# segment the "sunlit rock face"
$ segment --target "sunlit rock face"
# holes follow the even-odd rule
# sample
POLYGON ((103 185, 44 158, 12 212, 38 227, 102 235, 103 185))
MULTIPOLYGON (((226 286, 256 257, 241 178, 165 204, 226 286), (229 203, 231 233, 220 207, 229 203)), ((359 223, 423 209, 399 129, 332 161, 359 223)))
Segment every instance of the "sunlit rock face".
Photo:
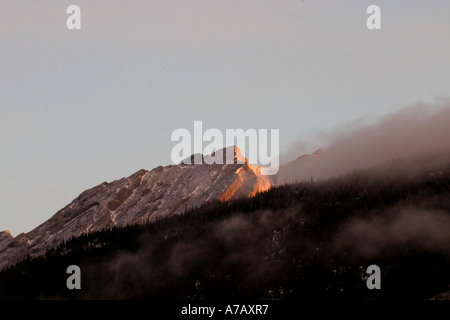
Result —
MULTIPOLYGON (((123 226, 147 222, 177 214, 182 214, 188 208, 199 206, 211 200, 227 201, 233 198, 242 197, 251 197, 270 188, 271 184, 267 176, 261 175, 261 167, 249 165, 247 160, 237 147, 229 147, 223 150, 224 160, 227 153, 233 160, 218 164, 195 164, 183 163, 162 167, 158 167, 150 171, 141 170, 128 177, 117 180, 109 183, 105 182, 81 193, 78 197, 48 220, 28 233, 20 235, 14 238, 7 232, 2 232, 0 238, 0 269, 23 259, 28 255, 35 256, 43 254, 49 248, 53 248, 60 242, 81 234, 115 226, 123 226)), ((208 155, 201 158, 212 157, 208 155)))

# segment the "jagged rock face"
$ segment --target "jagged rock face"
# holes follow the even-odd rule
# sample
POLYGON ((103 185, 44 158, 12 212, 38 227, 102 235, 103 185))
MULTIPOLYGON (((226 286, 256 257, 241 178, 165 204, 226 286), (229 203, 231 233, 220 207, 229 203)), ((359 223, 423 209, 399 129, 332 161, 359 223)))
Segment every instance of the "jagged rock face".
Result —
POLYGON ((0 249, 1 251, 5 250, 5 249, 9 243, 12 238, 11 233, 7 230, 4 231, 0 231, 0 249))
POLYGON ((235 150, 235 164, 182 164, 163 167, 158 167, 150 171, 141 170, 128 177, 108 183, 103 183, 82 193, 68 205, 59 211, 51 218, 30 232, 14 238, 2 235, 0 239, 0 269, 10 264, 25 258, 28 253, 33 256, 43 254, 49 248, 55 247, 60 241, 69 239, 80 234, 114 226, 123 226, 151 221, 160 218, 182 213, 188 208, 198 206, 210 200, 226 201, 234 197, 254 196, 256 193, 268 190, 271 186, 269 179, 265 176, 260 175, 260 167, 248 165, 246 161, 242 164, 237 163, 242 161, 239 149, 235 150))
POLYGON ((28 243, 27 239, 22 234, 15 238, 14 239, 8 231, 0 232, 0 271, 4 267, 14 263, 25 258, 28 253, 27 247, 28 243))
POLYGON ((248 159, 243 156, 240 150, 237 146, 230 146, 232 147, 227 147, 212 153, 211 155, 205 155, 197 153, 192 155, 180 162, 186 164, 192 164, 196 163, 207 164, 248 164, 248 159))

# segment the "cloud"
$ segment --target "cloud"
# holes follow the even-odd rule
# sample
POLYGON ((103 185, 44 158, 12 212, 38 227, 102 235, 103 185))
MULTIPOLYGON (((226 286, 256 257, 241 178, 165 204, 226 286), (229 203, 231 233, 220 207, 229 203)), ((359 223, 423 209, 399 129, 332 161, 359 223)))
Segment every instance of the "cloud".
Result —
POLYGON ((446 212, 434 210, 423 210, 415 208, 401 208, 403 209, 392 210, 381 217, 378 216, 367 219, 353 219, 348 222, 342 231, 336 236, 334 244, 335 248, 338 252, 349 251, 367 258, 371 258, 382 254, 393 248, 414 249, 426 249, 435 252, 450 252, 450 215, 446 212))
MULTIPOLYGON (((281 181, 308 179, 312 176, 316 178, 325 178, 346 173, 350 171, 369 167, 393 160, 415 156, 429 152, 445 151, 448 156, 448 137, 450 137, 450 99, 443 100, 432 104, 419 103, 383 117, 369 125, 365 123, 360 124, 353 122, 347 126, 317 135, 316 141, 321 141, 324 150, 323 155, 314 159, 310 157, 303 161, 297 161, 296 165, 281 167, 281 181)), ((298 146, 304 148, 312 144, 300 140, 298 146)), ((289 150, 288 154, 292 154, 296 150, 289 150)))
POLYGON ((97 264, 91 273, 90 278, 104 277, 102 286, 92 282, 91 292, 97 293, 96 298, 107 299, 117 299, 142 297, 148 294, 161 298, 158 293, 177 295, 180 288, 176 287, 171 294, 169 288, 176 286, 187 285, 191 292, 184 292, 186 296, 195 293, 194 287, 197 279, 220 275, 227 270, 242 281, 242 286, 258 283, 273 271, 274 265, 258 263, 258 268, 254 267, 256 261, 262 261, 267 254, 267 235, 271 235, 275 225, 283 225, 295 218, 295 211, 287 209, 281 215, 268 210, 257 212, 252 215, 240 213, 213 223, 199 224, 178 228, 169 228, 154 234, 148 234, 141 236, 138 249, 134 252, 120 251, 99 266, 97 264), (238 274, 234 269, 243 270, 238 274), (102 275, 98 274, 98 270, 102 270, 102 275))

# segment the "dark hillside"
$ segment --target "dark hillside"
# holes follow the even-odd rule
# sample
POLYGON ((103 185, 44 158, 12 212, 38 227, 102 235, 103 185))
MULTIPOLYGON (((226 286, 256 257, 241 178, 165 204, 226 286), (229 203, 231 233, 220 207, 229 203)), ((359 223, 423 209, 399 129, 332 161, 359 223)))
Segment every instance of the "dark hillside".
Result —
POLYGON ((207 299, 222 298, 251 299, 425 299, 447 291, 450 282, 450 166, 441 164, 433 169, 428 166, 415 170, 400 169, 411 167, 410 163, 399 160, 379 167, 360 171, 325 181, 311 181, 279 186, 248 199, 237 199, 224 203, 212 202, 177 216, 146 225, 110 229, 80 236, 60 245, 39 258, 28 259, 0 273, 0 298, 5 299, 207 299), (82 274, 82 290, 68 290, 66 286, 66 267, 74 264, 80 266, 82 274), (379 265, 382 275, 382 290, 368 290, 366 286, 366 268, 373 264, 379 265))

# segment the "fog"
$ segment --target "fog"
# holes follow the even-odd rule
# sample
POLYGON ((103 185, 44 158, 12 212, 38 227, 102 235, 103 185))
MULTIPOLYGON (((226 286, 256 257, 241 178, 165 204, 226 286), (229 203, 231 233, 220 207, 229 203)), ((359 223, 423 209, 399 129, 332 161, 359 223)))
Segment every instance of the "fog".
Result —
POLYGON ((367 219, 352 219, 348 221, 344 229, 336 236, 334 244, 335 250, 342 252, 343 250, 350 251, 356 255, 368 258, 372 258, 380 255, 390 249, 401 248, 406 249, 410 248, 423 249, 434 252, 450 253, 450 215, 444 211, 432 210, 425 210, 411 207, 409 208, 399 208, 390 210, 381 216, 377 216, 367 219))
MULTIPOLYGON (((91 270, 89 278, 98 278, 98 270, 102 270, 104 276, 108 279, 107 284, 98 285, 91 282, 91 290, 87 290, 96 298, 109 299, 120 299, 138 297, 145 297, 146 292, 156 293, 159 289, 166 294, 171 291, 169 287, 188 280, 194 285, 197 279, 226 268, 236 268, 243 271, 239 275, 241 284, 250 283, 255 284, 276 270, 275 266, 267 260, 267 248, 278 248, 277 236, 273 232, 276 225, 286 225, 295 220, 294 210, 289 209, 282 212, 273 212, 269 210, 262 210, 251 216, 240 214, 235 215, 229 218, 199 226, 190 226, 165 230, 155 235, 142 235, 139 242, 139 249, 135 252, 118 252, 114 257, 91 270), (178 241, 180 236, 190 241, 178 241), (254 263, 260 261, 256 270, 254 263), (203 268, 198 270, 200 264, 203 268)), ((172 292, 176 293, 179 288, 174 287, 172 292)), ((197 282, 196 286, 202 286, 201 282, 197 282)))
POLYGON ((383 116, 370 124, 363 120, 350 123, 340 128, 318 134, 312 142, 298 139, 284 155, 284 161, 294 154, 311 153, 316 149, 323 148, 322 155, 305 157, 280 167, 279 182, 317 178, 325 178, 346 173, 350 171, 369 167, 400 158, 406 158, 429 152, 447 150, 450 146, 449 140, 450 134, 450 100, 446 99, 432 104, 418 104, 402 109, 397 112, 383 116))

